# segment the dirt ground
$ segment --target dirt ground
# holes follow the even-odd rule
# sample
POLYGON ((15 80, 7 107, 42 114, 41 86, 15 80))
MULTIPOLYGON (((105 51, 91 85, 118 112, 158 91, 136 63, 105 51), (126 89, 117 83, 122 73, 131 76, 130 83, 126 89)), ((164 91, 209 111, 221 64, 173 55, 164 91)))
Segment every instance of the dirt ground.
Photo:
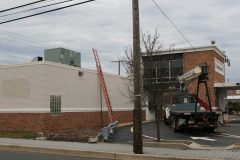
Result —
POLYGON ((48 133, 46 136, 47 140, 59 141, 63 141, 78 142, 88 142, 89 138, 94 137, 95 137, 99 134, 100 130, 101 129, 95 128, 85 128, 81 129, 71 130, 66 131, 56 132, 48 133))

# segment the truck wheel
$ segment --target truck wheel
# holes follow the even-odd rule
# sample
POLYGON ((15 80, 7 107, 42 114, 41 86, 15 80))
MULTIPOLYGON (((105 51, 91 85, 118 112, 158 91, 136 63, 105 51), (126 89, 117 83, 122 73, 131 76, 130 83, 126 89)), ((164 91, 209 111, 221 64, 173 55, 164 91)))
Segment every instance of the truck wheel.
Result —
POLYGON ((215 132, 215 128, 213 127, 208 127, 204 129, 206 130, 204 131, 211 132, 215 132))
POLYGON ((164 121, 166 125, 169 125, 169 123, 165 115, 164 117, 164 121))
POLYGON ((174 128, 174 132, 178 132, 179 130, 179 123, 178 118, 174 118, 174 122, 173 126, 174 128))
POLYGON ((173 128, 174 128, 175 123, 175 119, 174 116, 170 116, 169 119, 170 119, 169 126, 173 128))
POLYGON ((179 121, 178 123, 178 118, 177 118, 174 116, 171 117, 171 123, 172 121, 171 126, 174 130, 174 132, 178 132, 178 125, 179 121))

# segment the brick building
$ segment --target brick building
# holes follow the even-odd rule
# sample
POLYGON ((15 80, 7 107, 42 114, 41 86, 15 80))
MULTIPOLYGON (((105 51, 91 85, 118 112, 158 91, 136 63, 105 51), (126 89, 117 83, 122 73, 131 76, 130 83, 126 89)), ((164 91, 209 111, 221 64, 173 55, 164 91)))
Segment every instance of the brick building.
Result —
POLYGON ((228 102, 240 102, 240 83, 215 83, 214 86, 218 94, 220 107, 222 107, 225 112, 227 112, 228 102))
MULTIPOLYGON (((40 62, 31 62, 23 64, 0 66, 0 130, 37 131, 58 131, 85 128, 100 127, 109 123, 109 118, 104 99, 101 93, 98 77, 96 71, 50 62, 44 61, 40 62)), ((122 123, 131 122, 133 105, 128 97, 127 88, 128 79, 117 75, 107 74, 105 73, 104 75, 109 94, 112 104, 115 119, 122 123)), ((143 119, 145 119, 145 111, 143 114, 143 119)))
MULTIPOLYGON (((240 97, 240 90, 228 90, 227 92, 228 96, 234 98, 235 97, 240 97)), ((240 99, 240 98, 237 98, 239 99, 240 99)))
MULTIPOLYGON (((209 77, 208 84, 212 106, 216 107, 220 107, 222 105, 216 88, 214 87, 216 83, 225 83, 225 64, 226 56, 215 44, 210 46, 203 46, 194 48, 194 49, 190 48, 174 49, 175 50, 155 52, 150 55, 144 55, 142 59, 144 68, 144 72, 143 81, 145 87, 150 86, 155 89, 161 88, 165 86, 165 87, 169 87, 169 90, 174 90, 176 91, 180 89, 180 86, 177 77, 199 65, 203 63, 207 63, 209 70, 209 77), (169 86, 164 84, 169 84, 169 86)), ((195 93, 197 88, 197 80, 195 80, 187 86, 190 93, 195 93)), ((205 88, 200 86, 200 98, 207 102, 205 88)))

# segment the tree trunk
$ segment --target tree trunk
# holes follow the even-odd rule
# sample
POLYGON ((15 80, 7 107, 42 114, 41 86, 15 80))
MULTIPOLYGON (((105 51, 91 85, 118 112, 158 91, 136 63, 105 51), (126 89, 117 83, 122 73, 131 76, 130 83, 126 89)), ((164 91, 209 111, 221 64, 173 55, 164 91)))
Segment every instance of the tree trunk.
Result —
POLYGON ((158 92, 159 93, 155 93, 154 98, 156 106, 155 111, 155 120, 156 124, 157 136, 157 142, 160 142, 160 115, 162 100, 162 94, 158 92))
POLYGON ((160 108, 158 104, 155 111, 155 119, 156 123, 157 135, 157 142, 160 142, 160 108))

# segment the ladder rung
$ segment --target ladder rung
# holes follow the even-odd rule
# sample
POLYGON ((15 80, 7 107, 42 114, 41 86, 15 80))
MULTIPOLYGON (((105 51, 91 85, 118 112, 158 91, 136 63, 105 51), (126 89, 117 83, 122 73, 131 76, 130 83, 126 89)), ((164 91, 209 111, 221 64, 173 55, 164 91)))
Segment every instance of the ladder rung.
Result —
POLYGON ((105 99, 108 110, 109 116, 112 123, 113 121, 112 108, 110 100, 107 89, 104 78, 102 70, 100 63, 100 62, 97 51, 96 49, 93 49, 94 59, 95 57, 96 64, 98 75, 100 82, 101 86, 105 99))

